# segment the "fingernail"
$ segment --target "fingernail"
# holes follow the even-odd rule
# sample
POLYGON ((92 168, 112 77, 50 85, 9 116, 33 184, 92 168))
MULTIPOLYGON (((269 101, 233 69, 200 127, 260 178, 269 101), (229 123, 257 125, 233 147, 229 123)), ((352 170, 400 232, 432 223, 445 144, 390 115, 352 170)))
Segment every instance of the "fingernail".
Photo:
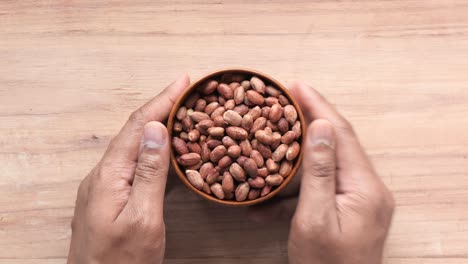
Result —
POLYGON ((325 145, 334 148, 335 143, 334 140, 334 133, 332 125, 327 121, 325 120, 317 120, 312 123, 308 138, 314 146, 317 145, 325 145))
POLYGON ((161 148, 166 142, 167 131, 165 127, 161 124, 158 122, 153 121, 146 124, 144 128, 143 146, 146 148, 153 149, 161 148))

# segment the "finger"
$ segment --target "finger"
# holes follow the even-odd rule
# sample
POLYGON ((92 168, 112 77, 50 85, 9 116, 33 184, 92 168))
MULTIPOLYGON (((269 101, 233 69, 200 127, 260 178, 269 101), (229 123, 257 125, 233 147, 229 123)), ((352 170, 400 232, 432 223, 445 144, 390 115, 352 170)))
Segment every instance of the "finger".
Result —
POLYGON ((259 223, 264 223, 274 221, 280 219, 291 219, 294 213, 297 203, 297 196, 292 198, 288 198, 279 200, 273 202, 260 205, 256 206, 249 207, 247 210, 247 216, 251 221, 259 223))
POLYGON ((188 75, 184 74, 170 85, 158 95, 152 99, 140 108, 131 114, 128 120, 119 133, 112 141, 105 155, 106 159, 116 162, 122 162, 127 163, 136 162, 138 155, 140 142, 144 125, 148 122, 153 121, 163 122, 168 117, 169 113, 177 98, 190 83, 188 75))
POLYGON ((298 204, 295 217, 304 224, 320 224, 325 222, 330 223, 336 222, 336 200, 335 198, 336 172, 335 136, 332 124, 328 121, 319 119, 313 122, 308 129, 303 165, 303 174, 298 204))
POLYGON ((148 123, 144 126, 143 147, 138 159, 130 195, 128 202, 123 210, 123 215, 130 214, 134 217, 137 213, 141 217, 152 219, 162 219, 164 195, 169 167, 169 154, 168 133, 166 127, 161 123, 152 121, 148 123))
POLYGON ((360 169, 373 170, 371 165, 354 132, 352 127, 346 119, 340 115, 337 111, 331 104, 327 102, 325 98, 312 88, 304 83, 298 82, 291 86, 291 91, 303 110, 307 120, 325 119, 330 121, 335 129, 336 133, 337 159, 339 169, 345 169, 349 170, 360 169))

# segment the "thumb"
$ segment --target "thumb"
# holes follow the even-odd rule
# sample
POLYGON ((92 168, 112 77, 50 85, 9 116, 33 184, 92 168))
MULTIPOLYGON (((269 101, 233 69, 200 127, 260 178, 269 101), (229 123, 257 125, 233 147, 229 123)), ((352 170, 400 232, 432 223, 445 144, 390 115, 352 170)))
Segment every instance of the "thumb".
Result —
POLYGON ((142 146, 136 167, 130 195, 127 205, 132 213, 143 214, 141 217, 149 217, 158 219, 162 219, 163 213, 164 194, 169 166, 169 161, 170 153, 168 141, 168 133, 166 127, 160 122, 153 121, 148 123, 144 126, 142 146))
POLYGON ((296 220, 300 221, 303 226, 318 225, 328 223, 331 221, 336 221, 336 199, 335 201, 336 170, 335 135, 333 127, 329 121, 328 120, 315 120, 308 128, 303 165, 303 176, 301 186, 299 199, 295 216, 296 220))

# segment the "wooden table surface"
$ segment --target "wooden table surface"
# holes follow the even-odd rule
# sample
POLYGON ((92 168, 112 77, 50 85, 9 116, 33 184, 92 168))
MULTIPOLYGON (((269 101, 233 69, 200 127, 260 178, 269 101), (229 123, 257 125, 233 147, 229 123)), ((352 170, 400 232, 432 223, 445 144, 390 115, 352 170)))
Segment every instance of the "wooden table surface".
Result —
MULTIPOLYGON (((118 130, 131 112, 158 92, 181 73, 188 72, 194 80, 213 70, 234 65, 261 70, 285 83, 300 79, 306 80, 319 89, 354 125, 379 172, 396 197, 397 208, 386 251, 385 264, 417 264, 468 263, 468 2, 464 0, 312 1, 146 1, 102 1, 2 0, 0 8, 0 263, 65 263, 70 239, 70 224, 78 184, 99 159, 110 139, 118 130)), ((168 232, 167 263, 286 263, 288 222, 261 225, 247 222, 243 210, 219 207, 198 198, 180 184, 167 196, 166 219, 168 232)))

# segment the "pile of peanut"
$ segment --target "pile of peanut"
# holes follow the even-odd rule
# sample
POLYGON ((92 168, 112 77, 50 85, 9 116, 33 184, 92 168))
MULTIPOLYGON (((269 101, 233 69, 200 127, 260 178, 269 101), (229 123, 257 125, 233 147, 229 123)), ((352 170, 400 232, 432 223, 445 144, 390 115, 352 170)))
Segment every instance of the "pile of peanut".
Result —
POLYGON ((187 97, 183 105, 178 109, 173 127, 172 145, 176 155, 178 164, 185 168, 185 173, 188 180, 195 188, 220 199, 241 201, 252 200, 265 196, 278 186, 282 184, 285 178, 289 176, 300 151, 301 124, 296 109, 283 94, 280 90, 270 85, 265 85, 264 81, 254 75, 249 81, 244 75, 225 74, 218 80, 208 80, 187 97))

